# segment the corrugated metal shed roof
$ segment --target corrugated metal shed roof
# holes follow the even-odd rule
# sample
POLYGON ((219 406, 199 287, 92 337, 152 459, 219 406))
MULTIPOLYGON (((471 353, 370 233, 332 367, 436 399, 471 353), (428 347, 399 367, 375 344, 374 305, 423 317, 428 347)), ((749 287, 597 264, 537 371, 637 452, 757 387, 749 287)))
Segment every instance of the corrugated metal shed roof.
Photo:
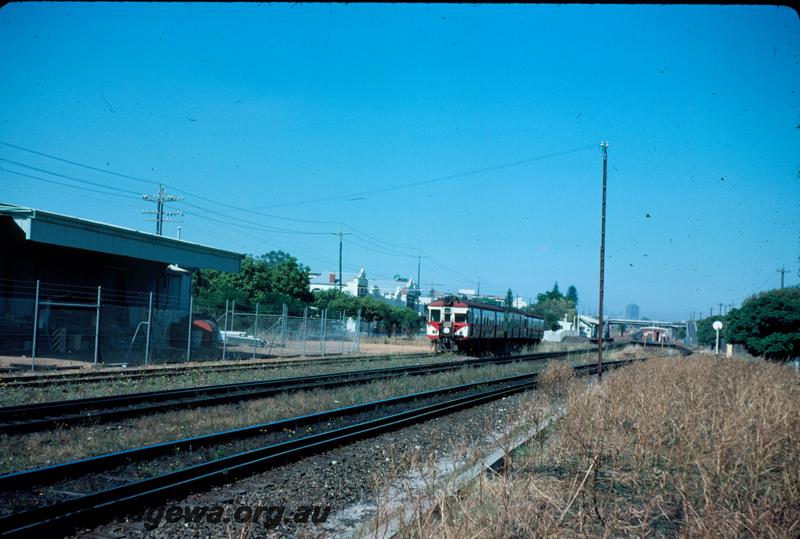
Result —
POLYGON ((229 272, 239 272, 242 254, 99 222, 10 204, 0 203, 0 216, 10 217, 23 232, 27 240, 43 243, 172 264, 187 268, 214 269, 229 272))

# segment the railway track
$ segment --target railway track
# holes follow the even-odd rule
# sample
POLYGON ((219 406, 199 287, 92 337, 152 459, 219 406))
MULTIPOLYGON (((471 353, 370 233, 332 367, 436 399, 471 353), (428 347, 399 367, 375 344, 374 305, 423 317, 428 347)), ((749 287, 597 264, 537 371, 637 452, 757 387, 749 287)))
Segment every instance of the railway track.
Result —
MULTIPOLYGON (((506 383, 504 387, 482 390, 433 404, 424 405, 323 432, 281 442, 186 467, 173 471, 10 515, 0 517, 0 536, 7 537, 68 533, 78 527, 90 526, 168 499, 185 496, 190 493, 258 473, 339 446, 418 423, 534 388, 538 385, 538 373, 493 380, 491 384, 506 383)), ((151 457, 156 453, 174 451, 180 444, 199 443, 199 437, 165 444, 159 444, 0 477, 0 489, 5 490, 22 485, 28 486, 52 479, 118 465, 122 462, 151 457)), ((476 388, 489 382, 484 381, 364 404, 286 420, 298 424, 308 421, 317 421, 361 407, 386 405, 402 399, 415 400, 421 396, 462 389, 476 388)), ((207 435, 203 443, 212 443, 232 437, 249 436, 260 429, 286 427, 286 423, 278 422, 207 435)), ((573 367, 578 375, 591 375, 597 373, 597 365, 591 364, 573 367)), ((606 363, 605 367, 611 369, 636 361, 632 359, 606 363)))
MULTIPOLYGON (((150 414, 168 411, 226 404, 271 396, 283 392, 338 387, 400 376, 425 375, 454 370, 464 367, 474 367, 523 361, 537 361, 562 357, 594 350, 580 350, 473 359, 436 363, 354 371, 348 372, 225 384, 69 400, 12 406, 0 408, 0 434, 19 434, 81 424, 105 423, 150 414)), ((609 346, 609 350, 623 345, 617 344, 609 346)))
POLYGON ((227 365, 202 365, 135 368, 114 371, 84 372, 76 372, 53 374, 34 374, 7 376, 0 376, 0 387, 19 388, 31 388, 55 385, 93 383, 126 380, 138 380, 170 376, 195 372, 210 373, 231 372, 253 370, 269 370, 295 366, 304 366, 326 364, 343 364, 361 362, 375 362, 398 358, 411 359, 433 357, 435 353, 417 353, 415 354, 393 354, 369 356, 338 356, 314 359, 244 362, 227 365))

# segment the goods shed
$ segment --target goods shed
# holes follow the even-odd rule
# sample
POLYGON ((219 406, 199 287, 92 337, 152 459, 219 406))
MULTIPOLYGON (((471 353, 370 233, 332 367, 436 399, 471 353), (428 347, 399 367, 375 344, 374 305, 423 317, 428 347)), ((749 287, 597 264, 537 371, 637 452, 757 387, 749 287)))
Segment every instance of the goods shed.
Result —
MULTIPOLYGON (((2 241, 0 260, 0 355, 31 353, 32 328, 37 317, 41 336, 37 339, 41 352, 51 348, 55 355, 78 356, 90 349, 94 338, 88 338, 88 329, 97 318, 91 309, 81 309, 80 305, 95 302, 102 305, 100 334, 109 336, 101 346, 123 348, 123 343, 130 341, 129 351, 139 344, 128 329, 139 325, 142 314, 136 310, 147 306, 150 310, 173 311, 173 316, 164 316, 159 327, 166 340, 171 318, 188 317, 192 270, 213 269, 228 272, 238 272, 243 254, 99 222, 26 207, 0 203, 0 237, 2 241), (50 310, 46 305, 72 303, 79 306, 71 310, 50 310), (34 313, 34 293, 38 281, 39 302, 45 307, 34 313), (97 301, 98 289, 103 292, 101 302, 97 301)), ((160 333, 155 331, 154 346, 160 333)))

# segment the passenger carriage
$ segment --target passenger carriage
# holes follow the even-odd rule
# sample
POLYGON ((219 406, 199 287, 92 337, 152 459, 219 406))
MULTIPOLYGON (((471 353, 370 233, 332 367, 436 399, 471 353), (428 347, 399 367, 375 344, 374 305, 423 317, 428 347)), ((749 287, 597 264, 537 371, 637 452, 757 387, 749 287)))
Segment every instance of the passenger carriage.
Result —
POLYGON ((540 342, 544 331, 544 319, 540 316, 518 310, 461 299, 452 296, 433 301, 428 307, 427 336, 437 352, 452 351, 473 354, 489 353, 506 353, 518 350, 522 347, 540 342))

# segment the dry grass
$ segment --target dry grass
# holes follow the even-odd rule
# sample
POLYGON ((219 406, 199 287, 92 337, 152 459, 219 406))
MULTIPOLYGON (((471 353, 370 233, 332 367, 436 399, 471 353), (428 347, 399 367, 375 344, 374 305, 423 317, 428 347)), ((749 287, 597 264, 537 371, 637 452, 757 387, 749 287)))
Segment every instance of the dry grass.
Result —
MULTIPOLYGON (((547 444, 527 446, 527 452, 515 458, 512 472, 478 482, 457 496, 438 499, 434 518, 420 514, 402 535, 417 537, 591 537, 598 536, 735 537, 798 537, 800 528, 800 377, 785 366, 695 356, 688 358, 661 358, 613 372, 599 385, 574 384, 566 393, 567 412, 547 444)), ((560 390, 563 377, 556 375, 563 369, 552 367, 550 374, 554 396, 560 390)))

